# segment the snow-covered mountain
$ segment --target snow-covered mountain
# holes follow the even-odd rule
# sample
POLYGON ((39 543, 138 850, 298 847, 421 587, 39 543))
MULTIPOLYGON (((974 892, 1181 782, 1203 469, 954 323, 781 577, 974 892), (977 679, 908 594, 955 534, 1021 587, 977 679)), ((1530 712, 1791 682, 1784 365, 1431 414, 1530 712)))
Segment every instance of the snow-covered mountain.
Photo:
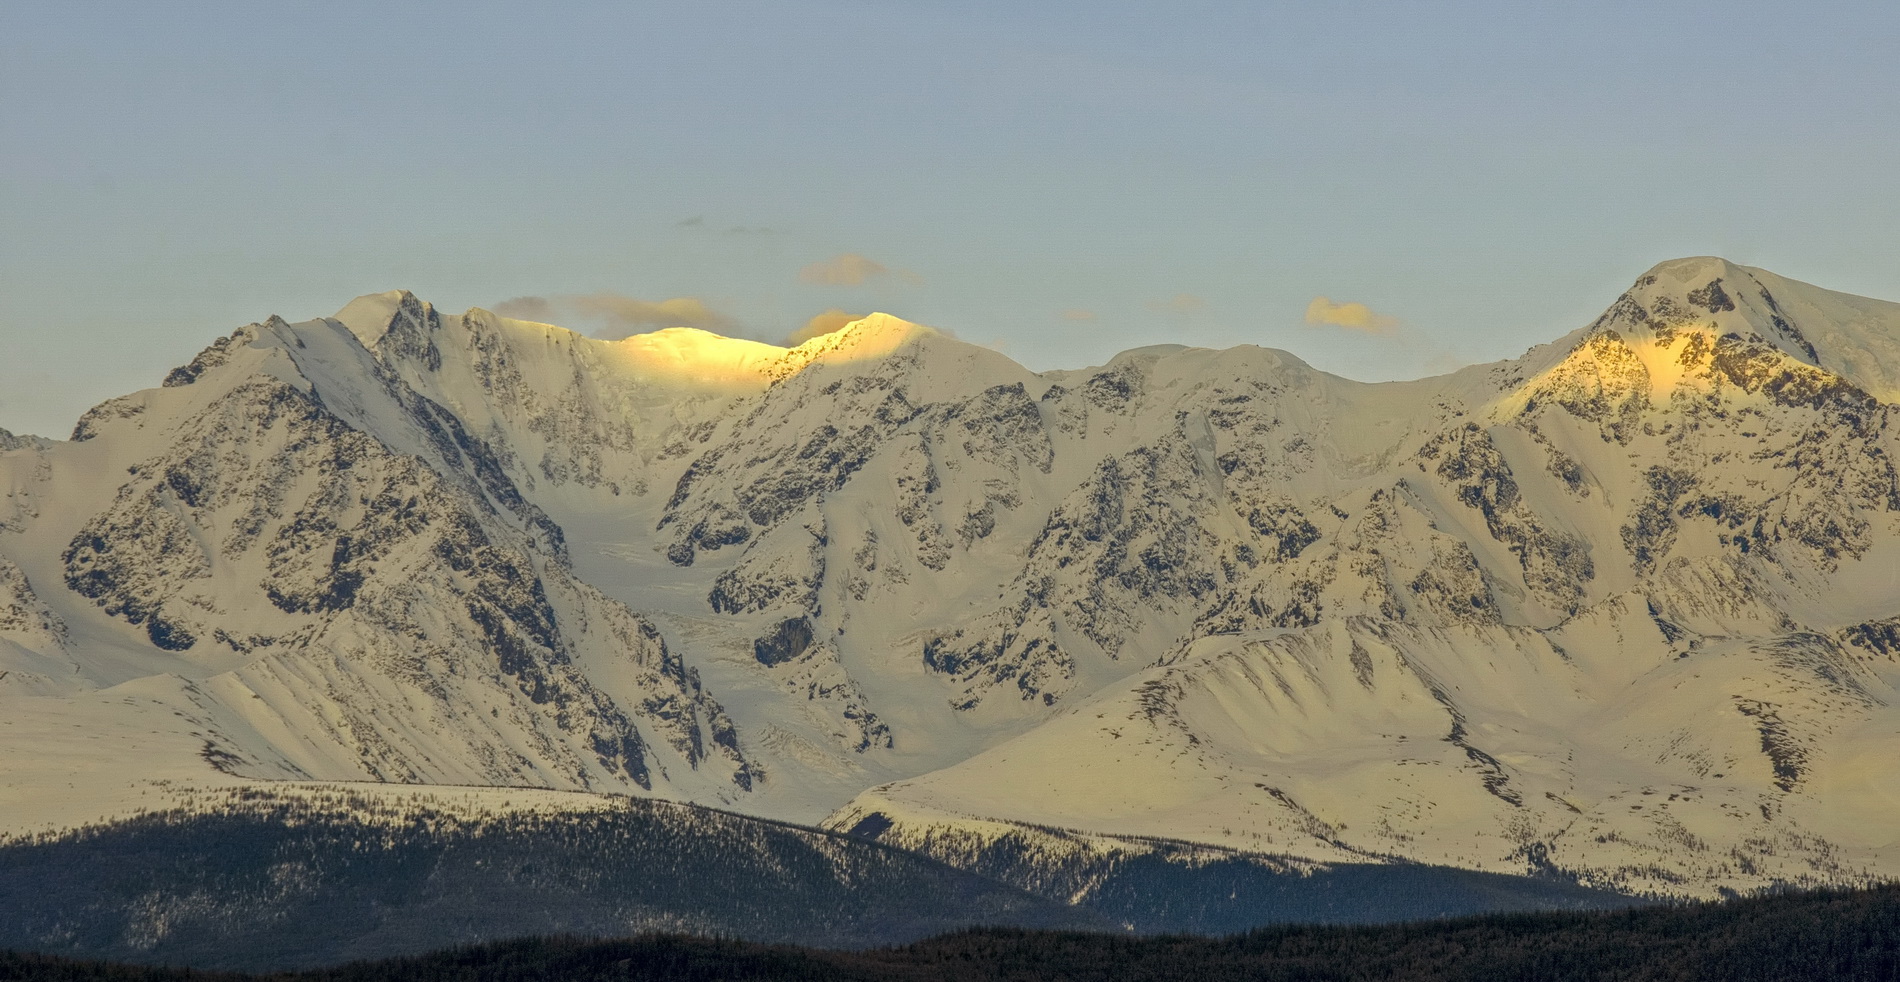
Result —
POLYGON ((880 314, 789 349, 677 328, 610 343, 477 310, 449 317, 404 292, 360 298, 331 319, 241 327, 151 389, 95 407, 66 442, 0 438, 0 811, 20 830, 138 808, 158 784, 278 780, 512 785, 653 795, 831 826, 968 865, 1000 847, 1070 865, 1155 851, 1157 837, 1305 862, 1416 861, 1695 896, 1778 883, 1852 882, 1899 873, 1900 496, 1893 400, 1900 399, 1900 305, 1840 295, 1715 258, 1660 264, 1589 326, 1514 360, 1414 382, 1357 384, 1268 349, 1141 348, 1096 368, 1035 374, 995 352, 880 314))

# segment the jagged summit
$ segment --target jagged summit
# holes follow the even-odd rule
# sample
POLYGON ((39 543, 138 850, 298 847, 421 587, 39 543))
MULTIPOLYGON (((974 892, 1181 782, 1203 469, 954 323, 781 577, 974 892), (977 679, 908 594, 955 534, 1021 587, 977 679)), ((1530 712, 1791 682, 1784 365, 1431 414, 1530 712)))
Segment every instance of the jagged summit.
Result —
POLYGON ((359 297, 342 308, 331 319, 345 326, 365 347, 372 348, 402 319, 406 318, 418 324, 425 324, 436 315, 433 306, 421 301, 412 293, 406 290, 393 290, 359 297))
POLYGON ((771 373, 776 378, 784 378, 814 364, 844 365, 890 358, 924 345, 951 340, 941 332, 879 311, 847 323, 830 332, 810 338, 789 349, 771 373))
POLYGON ((1763 343, 1794 359, 1839 375, 1882 399, 1900 392, 1900 305, 1839 293, 1711 256, 1661 262, 1646 273, 1586 332, 1614 330, 1632 339, 1667 344, 1687 332, 1763 343))
POLYGON ((50 445, 53 441, 47 438, 26 434, 15 434, 0 427, 0 452, 30 448, 37 449, 50 445))
MULTIPOLYGON (((885 359, 915 346, 946 342, 961 346, 942 332, 883 313, 873 313, 792 347, 721 335, 701 328, 674 326, 612 340, 593 339, 563 327, 504 317, 482 308, 472 308, 456 319, 518 334, 539 333, 554 343, 601 349, 600 357, 657 384, 703 385, 747 388, 784 378, 816 363, 839 365, 885 359)), ((434 307, 404 289, 358 297, 329 319, 344 326, 368 349, 379 349, 386 337, 433 333, 442 319, 434 307)))
MULTIPOLYGON (((1595 323, 1531 351, 1518 361, 1520 377, 1550 368, 1596 334, 1612 330, 1640 347, 1659 342, 1665 347, 1687 332, 1760 341, 1799 361, 1830 371, 1883 398, 1900 393, 1900 304, 1841 294, 1717 257, 1703 256, 1664 261, 1647 270, 1595 323)), ((789 376, 814 363, 838 364, 887 358, 920 344, 964 345, 945 333, 883 313, 874 313, 792 347, 727 337, 692 327, 671 327, 614 341, 627 365, 661 376, 670 373, 682 379, 728 384, 760 376, 769 381, 789 376)), ((421 325, 438 316, 434 308, 407 291, 395 290, 357 298, 333 316, 371 349, 402 319, 421 325)), ((1054 380, 1128 364, 1151 365, 1197 349, 1165 344, 1125 350, 1103 366, 1043 373, 1054 380)), ((1297 373, 1316 371, 1291 352, 1240 346, 1217 356, 1297 373)), ((504 318, 477 307, 461 316, 540 329, 564 329, 504 318)))

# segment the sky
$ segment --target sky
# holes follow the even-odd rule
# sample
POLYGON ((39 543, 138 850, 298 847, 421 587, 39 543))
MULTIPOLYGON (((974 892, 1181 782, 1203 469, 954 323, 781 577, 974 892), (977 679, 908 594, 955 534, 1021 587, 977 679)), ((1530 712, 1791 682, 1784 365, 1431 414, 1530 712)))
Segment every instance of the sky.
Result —
POLYGON ((1517 354, 1587 323, 1653 263, 1713 254, 1841 291, 1900 300, 1900 3, 1267 3, 484 3, 152 3, 0 1, 0 427, 63 437, 88 405, 155 383, 217 336, 275 313, 293 321, 332 314, 357 295, 402 287, 450 313, 479 305, 609 336, 681 323, 776 343, 843 315, 881 310, 994 347, 1034 369, 1083 367, 1142 344, 1269 345, 1354 379, 1412 378, 1517 354))

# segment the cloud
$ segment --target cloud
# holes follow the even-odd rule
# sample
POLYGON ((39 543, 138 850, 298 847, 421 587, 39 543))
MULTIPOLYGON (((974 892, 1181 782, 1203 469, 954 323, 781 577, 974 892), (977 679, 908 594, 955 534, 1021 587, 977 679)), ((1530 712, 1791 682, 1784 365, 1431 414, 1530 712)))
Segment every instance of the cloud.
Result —
POLYGON ((1074 308, 1061 311, 1059 315, 1062 319, 1070 321, 1092 321, 1097 319, 1097 314, 1092 310, 1074 308))
POLYGON ((1375 336, 1387 337, 1396 334, 1401 323, 1398 319, 1374 312, 1363 303, 1355 302, 1336 303, 1326 296, 1317 296, 1310 302, 1305 314, 1305 323, 1314 326, 1334 326, 1375 336))
POLYGON ((796 346, 810 339, 835 332, 848 324, 861 318, 866 315, 849 313, 837 308, 832 308, 811 318, 805 326, 793 332, 785 341, 786 346, 796 346))
POLYGON ((826 285, 863 285, 867 280, 889 275, 889 268, 858 253, 842 253, 832 259, 807 265, 800 272, 799 277, 802 282, 826 285))
POLYGON ((728 335, 734 334, 737 326, 734 320, 709 308, 697 297, 677 297, 654 303, 610 292, 600 292, 587 295, 525 296, 508 299, 494 305, 493 311, 501 316, 544 323, 555 323, 571 319, 596 322, 600 325, 591 336, 605 340, 619 340, 637 333, 673 327, 690 327, 728 335))
POLYGON ((718 229, 703 215, 696 215, 673 222, 673 228, 691 230, 697 233, 732 235, 776 235, 778 230, 765 226, 734 225, 718 229))
POLYGON ((612 293, 605 292, 565 298, 565 304, 584 317, 606 322, 593 336, 604 340, 618 340, 636 333, 672 327, 689 327, 721 333, 730 333, 734 325, 731 319, 709 309, 701 300, 691 297, 678 297, 654 303, 612 293))
POLYGON ((494 305, 493 312, 504 317, 543 323, 550 322, 555 314, 554 304, 546 298, 537 296, 523 296, 504 300, 494 305))
POLYGON ((1434 374, 1448 374, 1475 363, 1470 360, 1459 356, 1451 351, 1443 349, 1437 349, 1426 359, 1425 366, 1428 371, 1434 374))
POLYGON ((921 282, 921 278, 907 270, 893 270, 883 264, 857 253, 842 253, 826 261, 811 263, 800 270, 799 279, 807 283, 825 285, 860 286, 871 280, 892 276, 913 284, 921 282))
POLYGON ((1146 304, 1150 310, 1161 313, 1180 314, 1192 314, 1206 310, 1209 305, 1206 300, 1196 295, 1185 293, 1179 293, 1164 301, 1153 301, 1146 304))

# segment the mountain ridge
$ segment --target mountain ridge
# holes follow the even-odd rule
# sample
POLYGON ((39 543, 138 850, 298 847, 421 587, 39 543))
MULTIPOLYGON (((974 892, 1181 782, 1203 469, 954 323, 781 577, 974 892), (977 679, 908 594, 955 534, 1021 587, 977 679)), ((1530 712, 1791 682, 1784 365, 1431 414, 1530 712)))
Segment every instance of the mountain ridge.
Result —
MULTIPOLYGON (((1893 551, 1900 548, 1892 416, 1900 305, 1848 297, 1708 257, 1658 264, 1593 323, 1515 359, 1408 382, 1354 383, 1269 348, 1142 347, 1090 368, 1034 373, 993 351, 881 314, 788 349, 675 329, 608 342, 479 310, 448 316, 403 290, 358 298, 332 318, 240 327, 150 389, 95 406, 66 441, 18 446, 0 455, 0 695, 15 711, 7 739, 40 747, 78 718, 102 740, 179 747, 155 773, 216 782, 282 779, 512 784, 648 794, 848 829, 879 815, 879 839, 918 849, 943 838, 1051 826, 1331 859, 1389 857, 1694 896, 1782 883, 1862 883, 1900 859, 1869 822, 1900 795, 1876 762, 1896 748, 1893 551)), ((58 824, 58 807, 29 801, 48 773, 18 764, 6 800, 58 824)), ((111 783, 137 788, 139 768, 81 755, 111 783)))

